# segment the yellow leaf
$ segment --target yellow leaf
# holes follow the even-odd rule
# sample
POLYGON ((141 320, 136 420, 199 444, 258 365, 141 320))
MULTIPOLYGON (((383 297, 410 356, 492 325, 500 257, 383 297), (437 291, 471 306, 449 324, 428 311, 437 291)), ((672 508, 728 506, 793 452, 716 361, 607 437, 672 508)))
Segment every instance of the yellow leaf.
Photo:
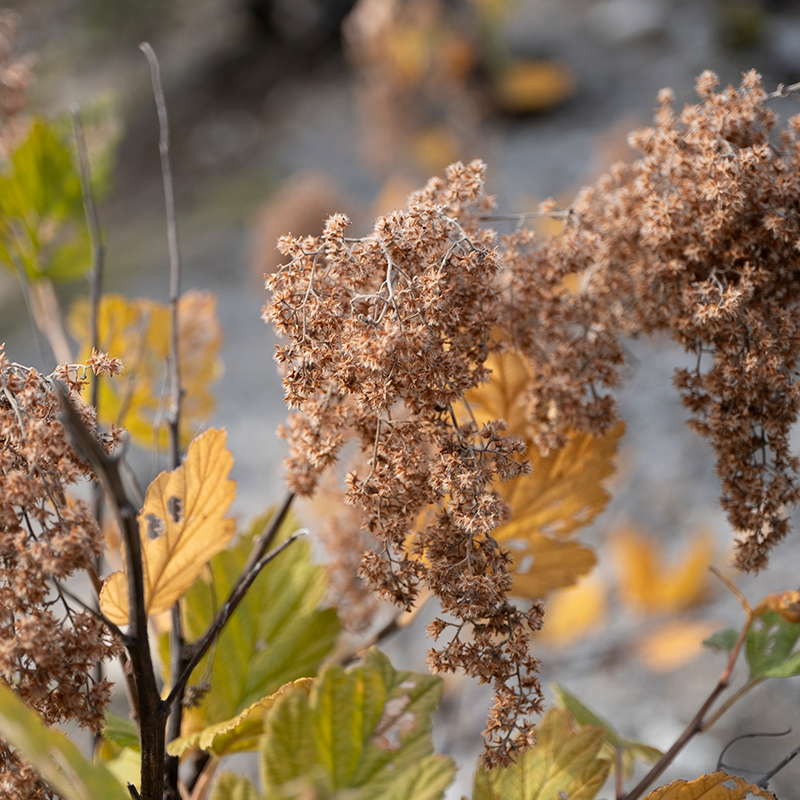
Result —
POLYGON ((547 603, 546 624, 543 630, 537 634, 537 639, 555 647, 568 647, 601 629, 605 623, 606 605, 606 591, 602 582, 593 576, 579 582, 576 587, 557 592, 547 603))
MULTIPOLYGON (((668 672, 689 663, 703 652, 702 642, 710 636, 719 626, 715 623, 707 621, 686 622, 682 621, 673 621, 664 624, 653 630, 637 643, 636 650, 641 660, 655 672, 668 672)), ((548 608, 548 625, 551 612, 548 608)))
MULTIPOLYGON (((130 300, 111 293, 101 299, 98 316, 100 349, 122 360, 125 366, 124 375, 101 381, 98 405, 100 421, 105 424, 115 424, 126 428, 134 441, 145 447, 166 448, 168 441, 166 422, 168 383, 167 361, 170 349, 170 315, 168 306, 146 298, 130 300)), ((181 381, 184 392, 181 411, 181 444, 186 445, 199 425, 208 417, 214 406, 214 399, 208 387, 221 373, 219 354, 222 338, 220 326, 216 316, 216 297, 210 293, 190 291, 181 296, 178 308, 180 365, 181 381)), ((70 332, 79 343, 84 359, 91 350, 88 325, 89 305, 86 299, 75 302, 71 310, 68 321, 70 332)))
POLYGON ((504 545, 510 550, 514 558, 513 569, 514 586, 511 593, 519 597, 534 598, 544 598, 551 590, 573 585, 578 578, 588 573, 597 562, 593 551, 575 542, 562 542, 534 533, 524 538, 504 541, 504 545))
MULTIPOLYGON (((162 472, 149 486, 139 520, 145 587, 145 608, 148 616, 165 612, 189 589, 210 559, 225 548, 235 532, 235 523, 224 516, 235 496, 235 482, 227 478, 234 461, 226 446, 225 430, 209 429, 191 443, 184 464, 171 472, 162 472)), ((109 577, 101 593, 101 609, 112 622, 120 625, 128 623, 128 596, 127 575, 117 571, 109 577)))
POLYGON ((529 379, 529 370, 523 359, 516 352, 507 351, 490 355, 486 365, 492 372, 490 381, 467 392, 466 399, 470 410, 479 426, 496 419, 505 419, 508 434, 524 440, 528 445, 527 456, 532 468, 531 474, 499 485, 498 490, 513 512, 511 521, 499 528, 494 535, 500 541, 525 538, 535 533, 565 536, 590 523, 606 506, 610 496, 602 484, 614 471, 614 459, 620 439, 624 432, 624 424, 620 423, 605 436, 595 437, 588 433, 574 433, 565 447, 543 457, 531 443, 531 428, 525 413, 524 391, 529 379))
POLYGON ((661 787, 648 795, 644 800, 744 800, 752 796, 760 797, 769 800, 777 800, 776 796, 771 792, 759 788, 746 782, 743 778, 720 771, 707 775, 692 781, 678 780, 667 786, 661 787))
POLYGON ((515 62, 502 72, 495 83, 495 90, 498 102, 502 109, 509 112, 523 114, 546 111, 561 104, 573 94, 575 85, 572 73, 565 65, 550 61, 523 60, 515 62))
POLYGON ((619 586, 622 602, 632 612, 642 614, 677 613, 700 603, 706 591, 708 583, 708 568, 714 555, 714 539, 709 532, 696 532, 692 537, 686 553, 678 563, 671 567, 665 566, 665 559, 657 541, 641 533, 631 526, 625 526, 610 537, 612 556, 619 572, 619 586))

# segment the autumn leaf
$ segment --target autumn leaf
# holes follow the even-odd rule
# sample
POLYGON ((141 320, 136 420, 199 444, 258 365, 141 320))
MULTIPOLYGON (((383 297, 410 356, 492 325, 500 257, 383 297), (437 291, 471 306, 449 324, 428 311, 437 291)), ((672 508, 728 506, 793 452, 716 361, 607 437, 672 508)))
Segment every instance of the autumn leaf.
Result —
POLYGON ((529 598, 543 598, 553 590, 573 585, 578 578, 589 573, 596 563, 596 558, 592 550, 572 541, 560 541, 534 533, 523 539, 516 539, 504 542, 512 554, 514 559, 512 595, 529 598))
POLYGON ((542 112, 557 106, 566 101, 574 92, 575 82, 571 71, 564 64, 545 60, 521 60, 512 63, 500 73, 494 85, 497 102, 503 111, 518 114, 526 114, 542 112))
MULTIPOLYGON (((145 609, 148 616, 165 612, 190 588, 208 561, 227 546, 235 531, 235 523, 224 516, 235 496, 235 482, 227 478, 234 461, 226 446, 225 430, 209 429, 190 444, 184 463, 172 472, 162 472, 148 487, 144 506, 138 517, 142 547, 142 558, 144 571, 145 609)), ((124 572, 116 572, 109 577, 101 593, 101 609, 112 622, 120 625, 128 623, 128 592, 127 577, 124 572)))
POLYGON ((689 663, 702 653, 703 643, 716 627, 714 622, 677 620, 666 623, 648 631, 636 644, 636 652, 642 662, 655 672, 668 672, 689 663))
MULTIPOLYGON (((168 306, 146 298, 129 300, 115 293, 101 298, 98 315, 100 349, 122 360, 125 370, 124 375, 100 382, 98 405, 100 422, 126 428, 134 441, 148 449, 155 445, 164 450, 169 440, 166 424, 165 390, 167 379, 167 365, 170 348, 170 314, 168 306)), ((210 293, 189 290, 181 296, 178 305, 180 366, 181 382, 184 393, 181 409, 181 442, 184 446, 213 410, 215 401, 208 386, 222 374, 219 355, 222 339, 221 329, 216 316, 216 297, 210 293)), ((89 312, 88 300, 84 299, 73 304, 68 320, 69 331, 79 343, 84 357, 91 351, 88 326, 89 312)))
POLYGON ((778 800, 772 792, 760 789, 754 785, 748 783, 739 776, 730 775, 722 771, 718 771, 690 782, 679 780, 658 789, 648 795, 644 800, 745 800, 753 796, 764 798, 768 800, 778 800))
POLYGON ((547 619, 545 627, 536 634, 536 639, 554 647, 566 648, 590 635, 598 633, 604 627, 606 610, 606 589, 601 581, 593 576, 582 580, 574 587, 555 593, 549 600, 547 606, 547 619))
POLYGON ((644 614, 677 613, 700 603, 707 589, 708 581, 708 569, 714 554, 714 541, 711 533, 697 532, 692 536, 686 552, 679 562, 671 567, 665 567, 665 558, 657 542, 631 526, 625 526, 609 537, 613 560, 618 569, 621 600, 628 609, 635 613, 644 614))
POLYGON ((551 708, 537 727, 537 745, 527 750, 509 768, 489 770, 480 767, 475 775, 473 800, 560 800, 566 796, 571 800, 592 800, 604 784, 611 766, 610 761, 597 757, 605 738, 606 732, 599 727, 583 726, 577 732, 573 726, 573 714, 565 708, 551 708))

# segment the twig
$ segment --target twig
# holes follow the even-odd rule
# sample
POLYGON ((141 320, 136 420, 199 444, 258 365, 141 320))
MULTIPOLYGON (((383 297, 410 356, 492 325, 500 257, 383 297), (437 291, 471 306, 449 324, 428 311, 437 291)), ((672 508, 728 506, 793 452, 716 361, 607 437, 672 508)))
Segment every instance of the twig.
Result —
POLYGON ((262 569, 301 536, 308 533, 304 530, 296 532, 267 554, 261 558, 248 570, 241 575, 226 601, 201 639, 191 644, 186 646, 190 656, 182 673, 174 679, 172 688, 166 700, 166 704, 172 704, 177 696, 182 693, 190 677, 192 672, 231 617, 262 569))
POLYGON ((283 501, 279 509, 271 517, 265 529, 257 539, 243 569, 242 574, 247 574, 252 568, 264 555, 271 545, 286 517, 296 495, 292 492, 288 492, 283 501))
POLYGON ((144 600, 144 580, 141 545, 137 520, 137 511, 126 494, 116 461, 107 454, 91 431, 87 428, 69 396, 65 386, 56 379, 53 383, 60 403, 59 419, 73 447, 81 458, 89 464, 104 486, 117 520, 124 542, 128 577, 129 633, 126 645, 134 676, 138 706, 137 722, 142 750, 141 784, 142 797, 149 798, 162 798, 164 782, 165 734, 168 707, 161 701, 151 654, 144 600))
MULTIPOLYGON (((79 177, 85 217, 89 234, 91 258, 90 293, 90 317, 89 321, 90 343, 92 350, 100 350, 98 318, 102 288, 104 252, 96 206, 92 190, 90 168, 81 116, 80 107, 74 103, 71 107, 73 134, 77 156, 79 177)), ((94 481, 92 488, 92 499, 93 515, 99 527, 103 525, 103 489, 99 481, 94 481)), ((102 378, 101 374, 94 374, 90 390, 90 404, 99 414, 99 383, 102 378)), ((103 677, 103 662, 98 662, 96 669, 96 679, 100 682, 103 677)), ((95 570, 98 575, 102 572, 102 554, 95 559, 95 570)))
POLYGON ((646 790, 666 769, 672 762, 677 755, 693 737, 704 729, 705 716, 721 694, 726 690, 730 683, 736 661, 752 624, 756 617, 753 613, 749 613, 736 643, 731 651, 726 667, 714 688, 695 716, 669 750, 665 752, 643 779, 620 800, 637 800, 646 790))
MULTIPOLYGON (((180 416, 182 396, 180 373, 179 327, 179 309, 181 265, 169 147, 169 135, 168 118, 158 60, 151 46, 144 41, 140 46, 150 65, 152 83, 159 121, 159 145, 165 200, 170 269, 170 289, 169 296, 170 318, 170 344, 169 363, 171 406, 167 419, 169 433, 172 470, 180 466, 180 416)), ((177 601, 171 610, 170 649, 170 671, 173 676, 183 674, 187 661, 187 654, 182 629, 180 606, 177 601)), ((171 705, 167 733, 168 742, 180 736, 182 723, 183 695, 182 689, 176 695, 171 705)), ((168 756, 166 765, 167 797, 177 800, 179 796, 178 779, 179 758, 168 756)))
POLYGON ((766 96, 765 101, 786 97, 799 91, 800 91, 800 82, 786 86, 782 84, 779 84, 776 90, 766 96))

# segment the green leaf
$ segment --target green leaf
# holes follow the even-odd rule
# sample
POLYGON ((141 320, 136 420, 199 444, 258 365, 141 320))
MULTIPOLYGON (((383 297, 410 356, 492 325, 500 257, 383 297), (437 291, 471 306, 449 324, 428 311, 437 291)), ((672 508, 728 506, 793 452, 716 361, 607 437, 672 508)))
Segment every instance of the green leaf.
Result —
MULTIPOLYGON (((234 718, 250 706, 275 692, 286 684, 303 677, 314 677, 321 663, 334 648, 340 627, 335 609, 319 609, 327 588, 327 579, 323 568, 312 563, 310 544, 301 537, 263 569, 212 648, 193 673, 192 682, 207 681, 211 686, 198 707, 185 711, 184 736, 234 718), (210 675, 204 675, 209 657, 213 659, 210 675)), ((190 642, 202 636, 239 577, 251 551, 254 536, 260 533, 269 519, 269 514, 255 521, 250 530, 234 546, 214 557, 209 564, 210 580, 199 579, 183 597, 184 634, 190 642)), ((291 516, 282 525, 273 546, 279 543, 298 528, 291 516)))
POLYGON ((88 232, 85 222, 79 176, 73 162, 72 150, 54 131, 58 128, 38 119, 33 122, 27 139, 12 153, 8 167, 0 179, 0 260, 14 273, 22 272, 32 282, 44 277, 57 281, 71 280, 83 275, 89 266, 90 252, 88 232))
POLYGON ((439 800, 454 776, 455 768, 450 759, 432 754, 431 718, 441 699, 441 678, 406 671, 396 672, 386 657, 374 648, 365 653, 363 664, 346 671, 338 665, 327 665, 316 681, 310 695, 296 690, 285 693, 266 714, 260 764, 267 800, 300 796, 313 790, 319 798, 345 797, 358 800, 439 800))
POLYGON ((553 683, 553 688, 556 693, 561 704, 572 712, 575 722, 580 726, 589 726, 602 729, 606 732, 606 737, 599 754, 599 758, 610 760, 612 773, 616 767, 615 751, 621 750, 622 758, 623 774, 629 778, 632 774, 634 765, 638 761, 653 763, 661 757, 662 751, 640 742, 624 739, 608 721, 593 712, 576 697, 559 685, 553 683))
POLYGON ((581 727, 576 733, 572 726, 573 716, 569 709, 552 708, 538 725, 537 745, 527 750, 509 768, 497 768, 491 771, 479 768, 475 776, 473 800, 563 800, 566 796, 570 800, 592 800, 605 782, 612 764, 598 756, 607 734, 604 729, 590 726, 581 727))
POLYGON ((116 715, 107 711, 105 718, 105 725, 103 729, 103 737, 118 747, 140 750, 140 743, 138 733, 135 725, 132 721, 116 715))
POLYGON ((225 772, 220 775, 210 796, 210 800, 262 800, 259 794, 248 778, 236 774, 231 772, 225 772))
POLYGON ((130 795, 103 764, 91 764, 63 732, 47 727, 36 712, 29 708, 6 684, 0 684, 0 735, 9 745, 18 750, 44 780, 67 800, 130 800, 130 795))
POLYGON ((793 651, 800 636, 800 624, 792 624, 773 612, 768 612, 755 621, 747 637, 745 651, 750 670, 751 678, 786 677, 800 674, 800 651, 793 651))
POLYGON ((264 714, 282 694, 294 688, 300 688, 309 693, 313 682, 312 678, 302 678, 283 687, 277 692, 254 703, 234 718, 211 726, 187 736, 178 737, 168 744, 168 754, 181 757, 188 751, 201 749, 220 757, 234 753, 257 750, 263 730, 264 714))
POLYGON ((740 633, 734 629, 725 629, 716 632, 701 643, 706 647, 719 652, 730 653, 733 649, 740 633))

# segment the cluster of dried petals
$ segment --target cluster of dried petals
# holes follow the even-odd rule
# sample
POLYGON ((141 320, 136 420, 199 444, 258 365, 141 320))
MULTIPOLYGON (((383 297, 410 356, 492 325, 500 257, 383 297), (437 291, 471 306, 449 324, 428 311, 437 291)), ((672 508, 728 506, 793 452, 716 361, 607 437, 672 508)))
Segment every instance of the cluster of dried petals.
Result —
MULTIPOLYGON (((75 606, 62 589, 64 582, 78 572, 91 570, 104 545, 101 532, 88 504, 68 497, 67 489, 92 477, 73 451, 57 418, 58 402, 52 378, 10 362, 0 347, 0 579, 0 679, 13 686, 21 698, 39 712, 46 723, 53 724, 71 720, 96 733, 102 728, 104 711, 110 699, 111 684, 93 677, 97 664, 118 654, 118 648, 97 616, 75 606)), ((31 793, 31 776, 8 751, 0 746, 0 781, 6 798, 48 797, 47 790, 41 785, 31 793)), ((94 430, 94 412, 82 404, 74 391, 72 396, 87 426, 94 430)))
POLYGON ((531 416, 541 424, 540 445, 559 445, 558 432, 565 424, 600 432, 614 423, 617 414, 608 391, 618 385, 623 355, 619 336, 665 331, 697 359, 694 368, 677 370, 675 382, 691 415, 691 426, 709 440, 715 452, 723 507, 737 534, 736 566, 754 571, 765 566, 770 549, 788 533, 787 509, 799 500, 798 460, 789 450, 789 432, 800 411, 800 204, 800 116, 791 119, 778 140, 773 134, 777 121, 757 73, 746 73, 740 87, 716 92, 717 78, 707 71, 696 82, 701 102, 675 114, 669 90, 662 91, 654 126, 632 134, 630 142, 644 154, 633 164, 616 167, 577 197, 562 235, 538 242, 525 232, 511 238, 506 261, 512 275, 514 301, 505 324, 529 359, 536 377, 529 396, 531 416), (571 294, 563 285, 567 275, 579 275, 580 290, 571 294))
POLYGON ((0 9, 0 157, 6 155, 24 132, 24 123, 20 117, 28 102, 28 87, 32 80, 32 57, 28 55, 21 57, 15 56, 14 50, 19 22, 19 15, 8 9, 0 9))
POLYGON ((267 279, 273 296, 264 316, 286 340, 275 356, 283 368, 286 401, 294 410, 283 433, 291 448, 287 466, 289 486, 304 495, 314 491, 324 469, 334 463, 345 440, 356 441, 366 466, 348 475, 346 501, 363 512, 366 530, 381 543, 362 560, 361 573, 383 597, 409 609, 423 585, 434 591, 452 622, 439 622, 438 635, 452 624, 452 640, 430 654, 430 663, 439 670, 459 669, 495 685, 497 701, 486 734, 488 762, 505 763, 533 737, 527 716, 538 711, 542 693, 535 675, 537 663, 528 653, 526 628, 539 628, 541 608, 522 613, 508 601, 510 556, 490 535, 508 512, 492 484, 528 471, 522 444, 501 435, 501 422, 481 429, 459 422, 453 409, 467 391, 488 379, 485 361, 493 347, 492 332, 501 315, 502 292, 496 278, 501 267, 492 232, 481 231, 476 219, 492 205, 483 188, 483 164, 452 165, 443 181, 436 179, 410 197, 407 209, 378 219, 371 235, 356 240, 345 237, 347 221, 341 214, 330 217, 320 238, 282 238, 278 245, 290 261, 267 279))

